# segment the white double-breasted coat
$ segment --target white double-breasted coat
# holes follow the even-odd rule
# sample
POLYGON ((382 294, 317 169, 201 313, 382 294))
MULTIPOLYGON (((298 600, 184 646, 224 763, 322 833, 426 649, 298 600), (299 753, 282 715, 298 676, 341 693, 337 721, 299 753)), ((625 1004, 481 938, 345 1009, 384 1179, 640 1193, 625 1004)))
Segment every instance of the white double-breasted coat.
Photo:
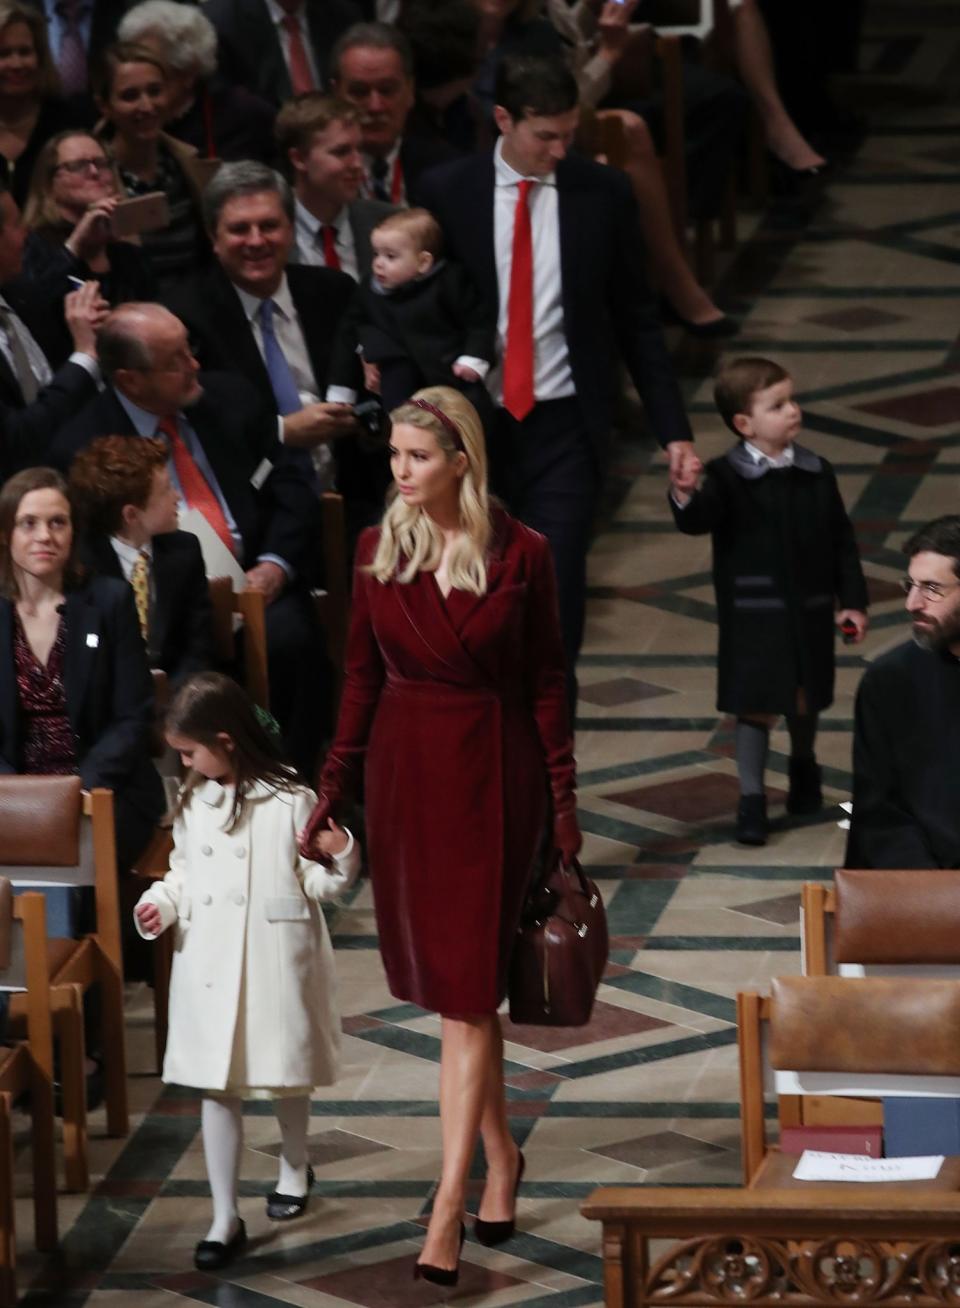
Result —
POLYGON ((175 845, 168 874, 140 898, 160 909, 164 929, 175 927, 176 937, 170 989, 169 1030, 162 1080, 209 1090, 248 1088, 293 1089, 333 1083, 337 1073, 340 1033, 332 946, 318 901, 333 898, 350 886, 359 864, 359 852, 352 839, 330 868, 301 857, 295 835, 305 826, 316 801, 305 786, 287 794, 256 782, 243 819, 231 834, 224 830, 232 804, 232 792, 209 780, 194 790, 174 828, 175 845))

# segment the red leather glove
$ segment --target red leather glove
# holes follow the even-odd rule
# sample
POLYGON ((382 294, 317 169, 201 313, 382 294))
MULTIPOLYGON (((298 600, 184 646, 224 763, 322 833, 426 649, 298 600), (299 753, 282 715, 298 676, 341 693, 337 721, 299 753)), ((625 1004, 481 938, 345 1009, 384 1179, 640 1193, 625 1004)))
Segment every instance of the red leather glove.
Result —
POLYGON ((321 792, 317 803, 303 831, 299 834, 298 847, 303 857, 316 861, 320 860, 320 852, 313 847, 315 839, 326 829, 332 806, 328 797, 321 792))

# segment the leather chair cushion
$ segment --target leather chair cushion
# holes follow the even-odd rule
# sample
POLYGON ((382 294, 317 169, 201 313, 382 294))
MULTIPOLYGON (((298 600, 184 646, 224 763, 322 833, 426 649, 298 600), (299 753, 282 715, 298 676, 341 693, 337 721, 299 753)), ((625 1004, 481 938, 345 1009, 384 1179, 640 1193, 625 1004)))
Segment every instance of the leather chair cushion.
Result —
POLYGON ((837 963, 960 964, 960 872, 952 869, 866 870, 838 870, 835 875, 834 953, 837 963))
POLYGON ((960 981, 911 978, 909 985, 897 978, 781 977, 772 982, 769 1057, 773 1068, 798 1071, 960 1076, 960 981))
POLYGON ((0 777, 0 826, 4 835, 0 845, 0 865, 15 867, 71 867, 79 863, 79 837, 82 808, 81 782, 79 776, 51 776, 13 775, 0 777))

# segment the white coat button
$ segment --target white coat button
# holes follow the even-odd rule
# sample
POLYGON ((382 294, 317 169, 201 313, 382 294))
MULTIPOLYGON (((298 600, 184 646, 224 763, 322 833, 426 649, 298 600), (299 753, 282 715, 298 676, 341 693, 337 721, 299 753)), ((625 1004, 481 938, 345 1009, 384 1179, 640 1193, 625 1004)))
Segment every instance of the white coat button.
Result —
POLYGON ((205 988, 212 988, 213 986, 213 982, 208 980, 205 984, 205 988))
POLYGON ((241 846, 234 850, 235 857, 242 858, 246 856, 246 851, 245 847, 241 846))
POLYGON ((207 905, 212 904, 212 896, 209 894, 204 894, 201 900, 202 904, 207 905))
POLYGON ((213 851, 211 846, 205 845, 201 847, 201 853, 206 856, 212 855, 213 851))
POLYGON ((236 905, 241 906, 245 903, 245 897, 242 892, 238 892, 233 895, 233 900, 236 905))

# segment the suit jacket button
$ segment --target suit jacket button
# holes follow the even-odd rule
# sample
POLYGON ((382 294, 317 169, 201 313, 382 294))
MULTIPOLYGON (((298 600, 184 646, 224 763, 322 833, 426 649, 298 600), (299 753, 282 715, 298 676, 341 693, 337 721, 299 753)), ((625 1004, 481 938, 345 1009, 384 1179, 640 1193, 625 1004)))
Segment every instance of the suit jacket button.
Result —
POLYGON ((212 847, 208 845, 201 846, 201 853, 206 856, 212 855, 213 851, 212 847))
POLYGON ((245 895, 241 892, 236 892, 233 897, 234 903, 239 906, 242 906, 245 902, 245 895))
POLYGON ((247 852, 245 847, 241 846, 234 850, 235 857, 240 858, 245 857, 247 852))

